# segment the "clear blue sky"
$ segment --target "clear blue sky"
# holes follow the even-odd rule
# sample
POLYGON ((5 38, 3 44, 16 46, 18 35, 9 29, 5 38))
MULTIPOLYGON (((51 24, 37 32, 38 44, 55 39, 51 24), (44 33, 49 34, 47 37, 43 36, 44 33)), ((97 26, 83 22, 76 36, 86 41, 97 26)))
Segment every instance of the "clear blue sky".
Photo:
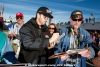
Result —
POLYGON ((53 22, 56 23, 60 21, 65 22, 67 22, 69 19, 70 15, 72 11, 78 9, 82 11, 84 15, 83 14, 84 18, 92 17, 91 16, 91 15, 89 14, 94 13, 94 16, 98 18, 100 18, 100 0, 0 0, 0 5, 4 5, 4 17, 5 19, 9 19, 10 14, 11 15, 14 22, 15 20, 15 14, 18 12, 22 12, 24 15, 25 22, 29 20, 31 17, 35 17, 36 12, 37 10, 40 6, 44 6, 48 7, 52 12, 53 10, 53 17, 54 15, 53 22))

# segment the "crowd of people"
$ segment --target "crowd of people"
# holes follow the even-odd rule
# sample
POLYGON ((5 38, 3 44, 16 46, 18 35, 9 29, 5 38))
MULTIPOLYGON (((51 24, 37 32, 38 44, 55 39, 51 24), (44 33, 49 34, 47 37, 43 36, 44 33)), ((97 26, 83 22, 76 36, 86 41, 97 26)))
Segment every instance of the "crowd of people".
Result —
MULTIPOLYGON (((100 59, 99 61, 100 54, 99 49, 96 53, 94 46, 91 46, 97 44, 93 39, 89 32, 82 28, 80 28, 80 26, 84 17, 82 11, 78 10, 72 11, 71 15, 70 16, 70 25, 67 27, 61 28, 63 29, 58 30, 55 24, 54 23, 50 23, 47 27, 46 23, 49 18, 53 20, 52 11, 48 10, 50 9, 46 7, 41 7, 37 10, 36 15, 36 17, 31 19, 25 23, 24 22, 24 17, 23 13, 20 12, 16 13, 16 21, 18 21, 14 24, 13 25, 11 24, 9 26, 8 35, 6 35, 1 29, 0 33, 0 37, 2 37, 0 44, 1 43, 0 49, 1 53, 0 58, 0 63, 3 64, 19 64, 23 63, 40 64, 48 64, 46 65, 52 64, 56 67, 60 64, 62 66, 66 65, 66 67, 86 67, 89 65, 86 63, 86 59, 88 59, 92 61, 94 66, 99 66, 99 64, 97 64, 96 65, 95 60, 99 63, 100 59), (70 52, 70 54, 66 53, 65 52, 71 50, 78 50, 79 48, 80 50, 73 53, 74 52, 70 52), (58 39, 64 32, 65 36, 60 39, 58 39), (54 55, 54 58, 50 59, 48 58, 53 55, 54 55), (65 54, 61 54, 63 51, 64 53, 65 54), (94 56, 97 54, 97 57, 94 56), (97 58, 98 60, 95 59, 97 58)), ((4 22, 2 21, 0 21, 0 22, 4 22)), ((12 23, 12 21, 10 21, 11 23, 12 23)), ((100 36, 99 39, 100 41, 100 36)), ((2 27, 1 28, 2 30, 2 27)))

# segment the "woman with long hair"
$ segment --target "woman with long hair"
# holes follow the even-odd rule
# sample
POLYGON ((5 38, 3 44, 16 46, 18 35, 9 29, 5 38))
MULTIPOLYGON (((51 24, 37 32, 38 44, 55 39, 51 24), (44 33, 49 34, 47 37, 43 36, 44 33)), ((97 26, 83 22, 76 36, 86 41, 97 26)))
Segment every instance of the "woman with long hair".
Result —
MULTIPOLYGON (((47 50, 47 64, 54 64, 55 59, 48 59, 48 57, 49 57, 54 54, 54 49, 53 48, 49 48, 48 46, 47 50)), ((54 23, 50 23, 48 26, 49 32, 50 32, 50 36, 54 35, 52 34, 54 33, 58 33, 58 31, 56 25, 54 23)))
POLYGON ((48 27, 50 34, 52 34, 58 32, 56 25, 54 23, 50 23, 48 26, 48 27))

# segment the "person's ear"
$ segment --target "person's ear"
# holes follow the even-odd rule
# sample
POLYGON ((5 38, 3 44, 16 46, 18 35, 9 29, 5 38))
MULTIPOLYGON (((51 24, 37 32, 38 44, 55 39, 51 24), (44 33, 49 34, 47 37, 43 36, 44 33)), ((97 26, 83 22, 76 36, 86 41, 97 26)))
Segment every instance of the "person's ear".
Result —
POLYGON ((38 14, 37 12, 37 18, 41 17, 40 16, 39 12, 38 14))

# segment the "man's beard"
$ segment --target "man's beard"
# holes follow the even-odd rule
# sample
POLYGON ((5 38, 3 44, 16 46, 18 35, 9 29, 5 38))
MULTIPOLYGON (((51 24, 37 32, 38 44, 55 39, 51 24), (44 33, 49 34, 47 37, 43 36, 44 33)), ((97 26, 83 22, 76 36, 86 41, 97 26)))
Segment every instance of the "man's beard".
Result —
POLYGON ((45 22, 41 22, 41 25, 45 25, 47 23, 45 22))
POLYGON ((80 27, 78 26, 74 26, 73 25, 74 29, 78 29, 80 27))

